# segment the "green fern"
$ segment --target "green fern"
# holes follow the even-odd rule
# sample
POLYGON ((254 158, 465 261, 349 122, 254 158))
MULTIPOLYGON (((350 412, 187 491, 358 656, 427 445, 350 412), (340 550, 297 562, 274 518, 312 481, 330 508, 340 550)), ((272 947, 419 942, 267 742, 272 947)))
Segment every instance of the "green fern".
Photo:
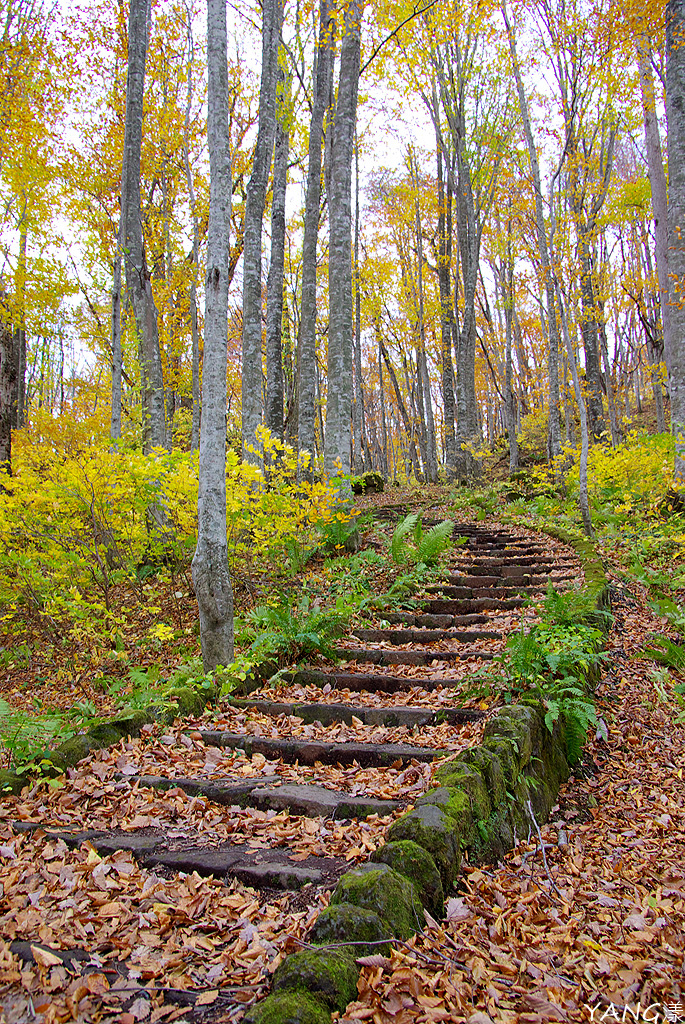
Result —
POLYGON ((561 718, 565 727, 565 741, 567 758, 570 764, 575 764, 579 760, 590 725, 596 725, 597 721, 596 710, 581 688, 576 686, 561 685, 549 691, 544 701, 546 707, 545 724, 551 733, 556 722, 561 718))
POLYGON ((418 525, 420 529, 420 518, 419 513, 411 513, 404 518, 396 527, 392 537, 390 550, 394 563, 401 564, 408 560, 408 550, 407 539, 409 535, 415 532, 418 525))
POLYGON ((349 618, 348 614, 338 610, 332 611, 309 610, 309 603, 305 599, 295 611, 285 604, 275 606, 261 605, 246 614, 246 619, 249 623, 247 640, 254 636, 248 652, 260 658, 275 658, 280 666, 319 654, 332 659, 337 653, 333 641, 344 634, 349 618))
POLYGON ((453 529, 453 524, 451 520, 444 520, 423 535, 417 545, 417 561, 429 565, 434 565, 445 550, 449 546, 453 529))
POLYGON ((641 653, 641 655, 676 671, 685 671, 685 646, 678 644, 664 636, 653 635, 649 638, 654 646, 646 646, 641 653))

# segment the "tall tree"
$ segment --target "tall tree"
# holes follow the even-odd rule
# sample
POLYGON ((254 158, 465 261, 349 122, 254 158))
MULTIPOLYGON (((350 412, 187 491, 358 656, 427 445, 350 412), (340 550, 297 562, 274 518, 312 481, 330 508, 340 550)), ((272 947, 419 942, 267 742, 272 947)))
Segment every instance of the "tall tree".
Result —
POLYGON ((251 178, 247 186, 244 231, 243 279, 242 406, 242 424, 243 456, 253 462, 256 458, 248 450, 257 446, 257 430, 262 420, 262 228, 268 179, 273 154, 276 125, 276 93, 279 45, 283 10, 283 0, 262 0, 262 64, 259 103, 259 123, 251 178))
POLYGON ((671 422, 675 443, 675 478, 679 486, 685 484, 685 44, 685 0, 668 0, 666 8, 667 56, 666 91, 668 130, 667 137, 669 176, 668 231, 669 299, 672 315, 673 331, 669 377, 671 401, 671 422))
POLYGON ((351 205, 352 165, 357 108, 361 47, 361 31, 360 26, 363 4, 360 0, 351 0, 344 8, 337 101, 330 131, 330 173, 329 206, 330 235, 329 248, 329 314, 326 425, 324 455, 324 470, 329 475, 350 473, 350 465, 353 335, 351 205))
POLYGON ((203 663, 206 672, 233 661, 233 594, 228 562, 226 515, 226 386, 229 262, 229 237, 232 189, 229 138, 226 16, 225 0, 207 0, 208 82, 208 134, 210 165, 210 198, 205 309, 205 327, 199 467, 198 542, 192 565, 192 578, 198 602, 203 663))
POLYGON ((155 447, 163 447, 165 443, 165 402, 158 328, 158 318, 143 241, 140 180, 144 85, 148 32, 148 0, 131 0, 128 24, 128 62, 125 129, 122 174, 121 215, 124 221, 123 250, 127 289, 133 307, 140 354, 143 400, 143 450, 148 452, 155 447))
POLYGON ((266 350, 267 377, 266 388, 265 424, 271 433, 282 440, 284 432, 283 365, 282 344, 284 269, 286 224, 286 200, 290 121, 290 83, 283 71, 279 67, 277 97, 277 121, 274 160, 271 226, 271 257, 267 283, 266 350))

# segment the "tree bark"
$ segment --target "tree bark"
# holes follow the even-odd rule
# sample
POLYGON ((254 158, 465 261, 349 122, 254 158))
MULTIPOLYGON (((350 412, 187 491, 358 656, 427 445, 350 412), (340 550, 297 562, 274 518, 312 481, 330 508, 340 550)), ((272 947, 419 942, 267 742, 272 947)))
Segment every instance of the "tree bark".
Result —
POLYGON ((668 232, 669 299, 672 315, 673 332, 669 378, 671 405, 671 426, 675 441, 675 480, 680 485, 685 484, 685 48, 682 41, 685 36, 685 0, 668 0, 666 7, 667 57, 666 90, 668 131, 667 136, 669 175, 668 232))
POLYGON ((308 452, 313 458, 314 452, 316 375, 316 294, 317 244, 320 213, 323 123, 329 97, 331 70, 332 40, 329 0, 320 0, 319 23, 319 36, 316 51, 313 78, 313 98, 308 150, 308 169, 305 205, 302 270, 301 316, 298 343, 298 447, 300 452, 308 452))
MULTIPOLYGON (((112 322, 111 326, 112 368, 110 439, 116 442, 121 436, 122 422, 122 368, 121 323, 121 293, 122 285, 121 262, 121 225, 124 218, 120 218, 120 223, 117 236, 117 246, 114 260, 113 273, 112 305, 111 314, 112 322)), ((122 196, 125 190, 122 184, 122 196)))
POLYGON ((417 262, 417 283, 418 289, 417 304, 419 345, 417 351, 417 363, 425 413, 426 437, 426 472, 429 482, 436 483, 438 479, 438 469, 435 428, 430 381, 427 364, 426 349, 423 278, 423 249, 422 226, 419 196, 419 186, 418 169, 415 158, 410 148, 409 155, 409 165, 415 196, 415 219, 417 262))
POLYGON ((154 447, 163 447, 165 442, 165 407, 161 357, 159 343, 157 315, 144 249, 142 226, 140 180, 144 82, 148 32, 148 0, 131 0, 128 27, 128 63, 125 130, 122 175, 122 216, 124 220, 124 256, 127 290, 133 306, 140 356, 142 391, 143 431, 143 451, 149 453, 154 447))
POLYGON ((5 319, 7 312, 3 305, 0 309, 3 317, 0 321, 0 470, 11 474, 11 446, 13 422, 16 410, 17 390, 17 364, 14 334, 11 324, 5 319))
POLYGON ((651 189, 657 271, 665 359, 668 370, 670 365, 673 340, 672 312, 669 301, 668 232, 668 209, 667 186, 662 154, 651 64, 651 50, 649 36, 643 35, 636 41, 641 89, 648 170, 651 189))
POLYGON ((225 0, 208 0, 207 13, 208 67, 208 134, 210 165, 210 203, 208 233, 202 409, 199 462, 198 541, 192 564, 192 577, 199 608, 201 642, 204 670, 209 671, 233 661, 233 599, 227 549, 225 461, 226 453, 226 386, 230 224, 232 184, 228 124, 228 80, 225 0))
POLYGON ((197 300, 197 284, 199 261, 199 218, 197 213, 196 200, 193 177, 190 161, 190 122, 193 91, 193 81, 192 74, 194 51, 194 45, 192 31, 192 20, 188 14, 187 29, 188 39, 187 86, 183 144, 183 156, 192 226, 192 241, 189 295, 189 305, 192 347, 192 406, 191 451, 197 451, 199 447, 200 421, 200 363, 197 300))
POLYGON ((353 464, 355 473, 360 474, 364 471, 363 455, 364 447, 364 411, 361 360, 361 307, 359 253, 359 164, 358 139, 355 131, 355 223, 354 246, 354 285, 355 311, 354 334, 354 385, 353 412, 354 454, 353 464))
POLYGON ((571 339, 560 289, 557 282, 556 288, 569 367, 572 377, 575 395, 579 411, 581 434, 581 454, 579 468, 579 504, 585 532, 591 538, 594 534, 589 504, 587 468, 588 462, 590 432, 589 428, 586 403, 582 392, 573 345, 571 339))
POLYGON ((559 340, 554 298, 555 287, 547 240, 538 157, 517 53, 515 33, 509 21, 506 6, 502 3, 502 12, 508 36, 511 57, 532 177, 535 203, 535 222, 539 256, 545 291, 547 310, 548 344, 549 406, 549 423, 548 432, 550 453, 553 459, 561 453, 559 411, 559 381, 558 366, 559 340))
POLYGON ((284 431, 283 364, 282 344, 284 267, 286 222, 286 197, 289 143, 289 120, 290 114, 288 100, 289 86, 283 73, 279 68, 278 79, 278 89, 281 99, 278 110, 274 159, 271 234, 271 257, 267 285, 266 344, 267 381, 266 386, 265 424, 272 435, 283 441, 284 431))
POLYGON ((242 388, 242 430, 243 456, 247 461, 256 462, 260 458, 249 449, 257 450, 257 430, 262 420, 262 280, 261 267, 262 227, 268 179, 274 146, 276 123, 276 89, 278 56, 283 6, 282 0, 262 0, 262 65, 259 104, 259 124, 251 177, 247 187, 244 226, 243 281, 242 388))
POLYGON ((361 45, 360 25, 363 3, 359 0, 351 0, 344 14, 344 30, 341 44, 338 94, 331 134, 329 209, 330 232, 329 249, 329 318, 326 427, 324 454, 324 470, 328 476, 350 473, 353 323, 352 308, 351 177, 357 103, 361 45))

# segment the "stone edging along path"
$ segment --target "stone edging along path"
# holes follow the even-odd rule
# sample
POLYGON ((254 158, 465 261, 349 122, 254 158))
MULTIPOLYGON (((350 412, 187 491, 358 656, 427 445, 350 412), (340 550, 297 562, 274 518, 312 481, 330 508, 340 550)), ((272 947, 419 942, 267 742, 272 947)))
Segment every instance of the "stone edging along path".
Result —
MULTIPOLYGON (((271 993, 247 1012, 243 1024, 330 1024, 332 1011, 342 1012, 356 996, 359 970, 354 958, 383 950, 384 944, 395 939, 407 940, 424 926, 424 910, 437 919, 443 915, 445 893, 457 878, 463 851, 467 851, 470 863, 495 861, 524 835, 534 822, 546 822, 561 785, 571 774, 565 754, 564 722, 558 720, 552 733, 545 726, 543 706, 520 705, 504 709, 487 723, 482 744, 464 752, 442 765, 436 774, 437 786, 418 799, 414 808, 390 826, 387 843, 372 854, 369 861, 341 876, 328 907, 321 912, 308 936, 309 948, 287 956, 274 973, 271 993)), ((603 568, 589 539, 553 528, 543 531, 574 548, 582 564, 587 588, 592 592, 598 609, 608 606, 608 588, 603 568)), ((588 677, 585 681, 590 688, 595 680, 588 677)))

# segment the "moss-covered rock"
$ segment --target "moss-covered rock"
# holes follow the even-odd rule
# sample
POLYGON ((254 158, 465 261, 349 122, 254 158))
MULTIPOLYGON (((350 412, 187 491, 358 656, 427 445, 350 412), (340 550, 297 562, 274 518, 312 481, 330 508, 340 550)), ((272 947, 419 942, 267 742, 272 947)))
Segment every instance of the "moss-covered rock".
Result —
POLYGON ((0 769, 0 796, 6 794, 19 795, 24 787, 29 784, 29 780, 24 776, 7 769, 0 769))
POLYGON ((73 737, 59 746, 55 751, 51 752, 50 759, 56 767, 64 771, 69 767, 74 767, 81 760, 87 756, 93 748, 97 748, 96 744, 92 741, 88 734, 81 734, 73 737))
POLYGON ((345 942, 354 943, 350 948, 356 957, 375 952, 387 953, 390 949, 388 944, 376 945, 384 940, 388 940, 393 936, 388 924, 383 922, 377 913, 373 910, 347 903, 336 903, 324 909, 319 915, 308 937, 310 942, 315 945, 321 945, 345 942), (356 945, 361 943, 370 945, 356 945))
POLYGON ((436 779, 443 784, 448 784, 449 771, 459 770, 462 764, 479 773, 485 782, 492 808, 497 807, 504 798, 506 789, 502 766, 497 757, 484 746, 480 745, 463 752, 454 762, 449 762, 436 773, 436 779))
POLYGON ((353 959, 357 954, 353 951, 323 950, 305 950, 288 956, 279 966, 273 976, 272 992, 299 990, 308 991, 324 1002, 333 1010, 342 1011, 356 996, 359 971, 353 959))
POLYGON ((399 874, 384 864, 365 864, 347 873, 341 877, 331 899, 331 903, 349 903, 372 910, 390 927, 394 937, 407 939, 423 926, 423 908, 412 883, 405 877, 399 874))
POLYGON ((398 873, 408 878, 413 883, 420 901, 432 916, 438 918, 442 917, 444 909, 444 892, 440 874, 430 854, 412 840, 387 843, 375 851, 371 857, 372 862, 386 864, 398 873))
POLYGON ((482 745, 499 763, 506 792, 511 790, 520 771, 520 764, 515 743, 510 737, 496 735, 485 737, 482 745))
POLYGON ((163 691, 165 706, 160 717, 164 723, 168 723, 177 717, 189 717, 202 714, 206 705, 206 699, 201 690, 188 686, 176 686, 163 691))
POLYGON ((125 727, 118 721, 103 722, 91 727, 86 734, 94 749, 112 746, 118 744, 127 733, 125 727))
POLYGON ((331 1014, 329 1007, 323 1002, 303 991, 286 991, 272 994, 251 1008, 243 1018, 243 1024, 330 1024, 331 1014))
POLYGON ((491 811, 492 805, 485 779, 478 771, 462 763, 455 762, 453 771, 446 779, 445 784, 447 789, 461 791, 468 795, 471 814, 474 819, 487 818, 491 811))
POLYGON ((530 760, 533 753, 535 731, 535 714, 532 708, 524 705, 516 705, 503 709, 494 717, 487 722, 484 732, 485 739, 492 736, 509 738, 515 745, 519 767, 525 766, 530 760))
POLYGON ((445 892, 453 883, 459 870, 460 862, 460 838, 453 819, 439 806, 431 803, 416 808, 393 823, 388 832, 388 840, 392 842, 404 840, 411 840, 424 849, 431 855, 439 871, 445 892))

